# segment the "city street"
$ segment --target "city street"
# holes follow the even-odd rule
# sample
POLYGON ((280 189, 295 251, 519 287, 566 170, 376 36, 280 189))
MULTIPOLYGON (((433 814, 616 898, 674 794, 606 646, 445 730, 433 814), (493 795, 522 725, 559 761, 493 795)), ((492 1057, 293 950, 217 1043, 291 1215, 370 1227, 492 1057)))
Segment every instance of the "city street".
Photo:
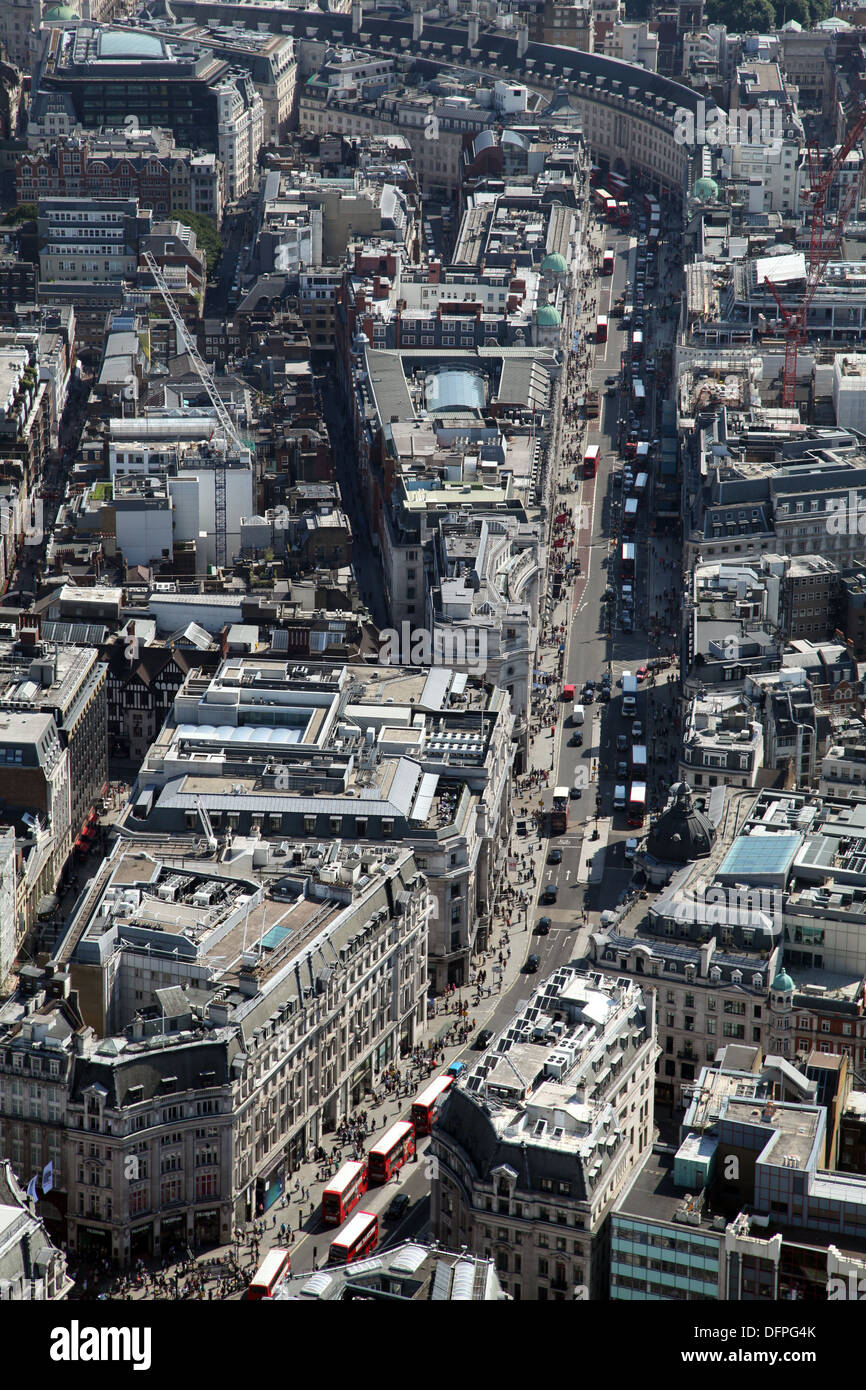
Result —
MULTIPOLYGON (((560 383, 547 490, 548 526, 546 610, 540 632, 527 766, 515 777, 514 826, 505 879, 499 886, 490 941, 473 955, 471 982, 430 1004, 421 1057, 400 1059, 388 1096, 366 1099, 365 1152, 397 1118, 409 1118, 411 1102, 427 1078, 459 1059, 469 1066, 479 1057, 475 1043, 482 1028, 499 1032, 527 1000, 535 984, 562 964, 586 956, 589 933, 599 928, 601 912, 627 905, 638 893, 625 841, 636 833, 612 804, 621 746, 637 741, 632 719, 621 716, 620 676, 675 648, 668 632, 679 632, 673 595, 679 592, 680 563, 675 539, 655 535, 646 505, 635 526, 634 631, 623 631, 620 556, 624 487, 620 449, 623 430, 635 429, 636 416, 629 421, 632 355, 629 331, 617 318, 613 307, 632 293, 638 240, 630 231, 606 226, 591 211, 575 252, 574 283, 562 338, 573 345, 560 383), (554 786, 572 788, 565 832, 549 833, 554 786), (610 678, 610 700, 581 696, 587 679, 600 686, 606 672, 610 678), (597 476, 583 478, 582 459, 592 445, 599 451, 597 476), (586 712, 579 745, 571 710, 583 698, 586 712), (598 274, 604 248, 615 250, 612 276, 598 274), (608 317, 607 341, 594 341, 598 313, 608 317), (588 392, 598 392, 598 418, 585 418, 588 392), (575 686, 574 700, 562 698, 564 684, 575 686), (650 618, 659 631, 656 639, 646 632, 650 618)), ((329 1176, 353 1149, 332 1135, 326 1141, 327 1165, 312 1156, 287 1178, 287 1189, 259 1219, 255 1246, 250 1222, 231 1247, 208 1251, 179 1275, 178 1296, 217 1297, 218 1259, 237 1262, 233 1297, 243 1297, 246 1282, 270 1246, 288 1243, 295 1271, 323 1266, 336 1230, 321 1221, 321 1196, 329 1176)), ((677 667, 673 664, 653 670, 638 689, 637 714, 649 751, 648 810, 662 803, 676 766, 669 760, 679 722, 677 667)), ((417 1154, 386 1186, 369 1189, 361 1206, 380 1217, 380 1244, 428 1235, 431 1172, 425 1158, 430 1139, 420 1139, 417 1154), (398 1191, 411 1200, 398 1221, 385 1216, 398 1191)), ((322 393, 345 501, 356 525, 363 524, 363 508, 349 466, 348 432, 335 389, 322 393)), ((361 589, 378 607, 375 556, 356 546, 361 589)), ((645 436, 654 441, 658 432, 655 382, 648 378, 645 436)), ((657 354, 663 345, 648 303, 648 336, 657 354)), ((130 1296, 149 1297, 146 1283, 130 1296)))

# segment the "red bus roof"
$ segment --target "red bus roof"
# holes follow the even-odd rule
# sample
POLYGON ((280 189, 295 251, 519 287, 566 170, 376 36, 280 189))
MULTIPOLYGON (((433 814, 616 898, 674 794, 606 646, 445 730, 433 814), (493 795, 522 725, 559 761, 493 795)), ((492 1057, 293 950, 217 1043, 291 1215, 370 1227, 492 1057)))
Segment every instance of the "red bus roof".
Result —
POLYGON ((346 1161, 323 1191, 323 1195, 328 1194, 342 1195, 363 1172, 365 1166, 362 1162, 352 1161, 346 1161))
POLYGON ((414 1131, 414 1127, 411 1122, 401 1121, 391 1126, 377 1143, 371 1147, 370 1152, 380 1154, 384 1156, 390 1153, 392 1149, 414 1131))
POLYGON ((270 1289, 273 1282, 290 1260, 290 1252, 283 1248, 275 1247, 268 1252, 252 1280, 251 1285, 270 1289))
POLYGON ((377 1223, 378 1219, 375 1214, 364 1211, 360 1211, 355 1214, 335 1237, 331 1244, 340 1248, 348 1248, 367 1233, 372 1223, 377 1223))
POLYGON ((434 1104, 438 1097, 448 1090, 453 1082, 453 1077, 443 1074, 431 1081, 419 1094, 412 1104, 427 1106, 434 1104))

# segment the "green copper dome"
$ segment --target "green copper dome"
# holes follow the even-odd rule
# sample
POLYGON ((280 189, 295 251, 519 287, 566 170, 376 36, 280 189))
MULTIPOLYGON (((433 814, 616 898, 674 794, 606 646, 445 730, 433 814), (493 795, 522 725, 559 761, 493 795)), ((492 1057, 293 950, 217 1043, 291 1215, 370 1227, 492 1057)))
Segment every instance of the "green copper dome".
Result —
POLYGON ((45 13, 44 18, 48 20, 70 21, 79 19, 81 14, 72 6, 65 4, 58 4, 49 8, 45 13))
POLYGON ((558 310, 553 304, 546 303, 539 306, 536 312, 536 320, 539 327, 552 327, 561 325, 561 316, 558 310))
POLYGON ((542 272, 559 275, 567 273, 568 266, 565 258, 561 253, 555 252, 544 257, 541 266, 542 272))
POLYGON ((717 199, 719 191, 718 185, 714 179, 707 177, 701 177, 694 183, 693 194, 694 198, 701 202, 713 201, 717 199))
POLYGON ((793 993, 795 986, 792 979, 782 967, 772 984, 771 989, 775 992, 793 993))

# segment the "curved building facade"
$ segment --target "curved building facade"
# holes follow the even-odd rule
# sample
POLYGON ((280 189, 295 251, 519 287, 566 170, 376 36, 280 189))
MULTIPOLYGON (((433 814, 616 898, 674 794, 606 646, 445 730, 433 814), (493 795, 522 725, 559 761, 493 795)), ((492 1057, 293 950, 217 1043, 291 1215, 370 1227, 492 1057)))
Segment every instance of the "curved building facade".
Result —
POLYGON ((451 68, 467 75, 518 80, 540 91, 566 93, 583 118, 585 138, 594 155, 660 188, 681 191, 690 148, 676 141, 676 112, 683 109, 695 115, 701 95, 678 82, 622 60, 559 46, 529 42, 526 28, 513 37, 497 31, 485 31, 459 17, 418 27, 410 15, 403 17, 360 12, 356 4, 355 15, 283 10, 252 4, 214 4, 207 0, 173 0, 172 8, 179 18, 209 17, 222 23, 241 18, 243 22, 294 33, 297 39, 313 43, 363 46, 364 50, 403 58, 410 53, 431 65, 431 76, 451 68))

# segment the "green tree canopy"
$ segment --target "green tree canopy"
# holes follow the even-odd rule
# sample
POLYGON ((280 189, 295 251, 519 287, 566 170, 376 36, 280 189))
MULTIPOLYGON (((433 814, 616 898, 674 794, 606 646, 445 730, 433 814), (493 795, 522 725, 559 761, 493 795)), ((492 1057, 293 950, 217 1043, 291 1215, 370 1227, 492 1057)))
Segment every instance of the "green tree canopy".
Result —
POLYGON ((29 202, 20 204, 6 213, 2 221, 8 225, 16 225, 28 221, 35 221, 37 218, 37 204, 29 202))
POLYGON ((725 25, 729 33, 771 32, 782 27, 787 21, 794 20, 807 29, 828 17, 831 9, 830 0, 707 0, 706 13, 708 23, 725 25))
POLYGON ((215 221, 203 214, 195 213, 187 209, 180 209, 171 211, 170 217, 179 221, 193 230, 196 234, 199 248, 205 253, 208 272, 213 273, 223 252, 223 246, 215 221))

